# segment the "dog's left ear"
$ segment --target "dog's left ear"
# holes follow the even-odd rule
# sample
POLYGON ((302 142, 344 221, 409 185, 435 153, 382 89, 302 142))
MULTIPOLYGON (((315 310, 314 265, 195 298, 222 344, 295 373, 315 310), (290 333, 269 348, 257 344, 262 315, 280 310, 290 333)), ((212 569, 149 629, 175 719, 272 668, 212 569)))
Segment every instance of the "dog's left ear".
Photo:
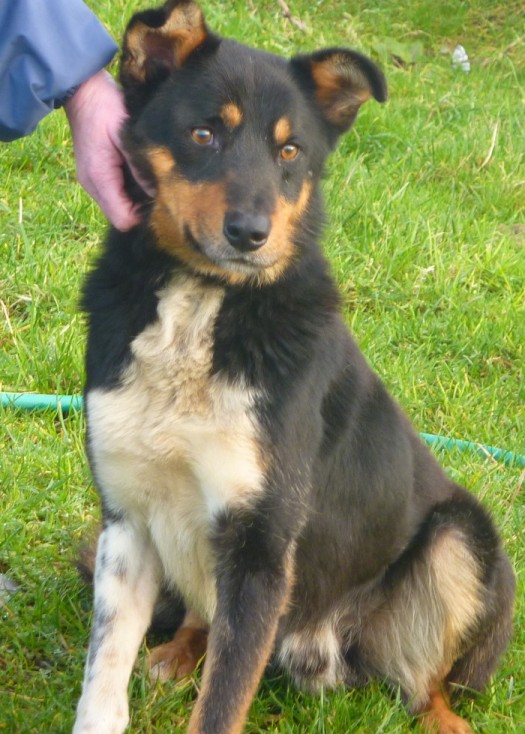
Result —
POLYGON ((126 29, 123 41, 120 74, 120 79, 128 101, 134 107, 146 100, 160 83, 173 72, 182 67, 193 53, 203 45, 210 35, 206 26, 201 8, 192 0, 167 0, 162 7, 140 12, 133 16, 126 29))
POLYGON ((381 103, 387 100, 387 87, 385 78, 381 70, 367 57, 357 52, 341 48, 333 48, 319 51, 309 55, 300 55, 291 59, 292 70, 302 85, 309 93, 314 95, 314 100, 326 121, 335 128, 337 133, 341 133, 350 128, 354 121, 361 105, 372 97, 381 103))

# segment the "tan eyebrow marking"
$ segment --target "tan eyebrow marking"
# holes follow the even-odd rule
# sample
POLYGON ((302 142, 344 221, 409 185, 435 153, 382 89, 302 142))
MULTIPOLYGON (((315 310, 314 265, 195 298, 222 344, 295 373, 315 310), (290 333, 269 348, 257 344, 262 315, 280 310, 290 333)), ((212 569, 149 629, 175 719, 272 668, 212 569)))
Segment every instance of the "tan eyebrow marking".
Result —
POLYGON ((278 145, 284 145, 290 138, 292 134, 292 127, 290 121, 287 117, 281 117, 276 123, 274 129, 274 136, 275 140, 278 145))
POLYGON ((220 115, 225 124, 232 129, 239 126, 243 120, 243 113, 240 107, 236 103, 230 102, 223 105, 220 111, 220 115))

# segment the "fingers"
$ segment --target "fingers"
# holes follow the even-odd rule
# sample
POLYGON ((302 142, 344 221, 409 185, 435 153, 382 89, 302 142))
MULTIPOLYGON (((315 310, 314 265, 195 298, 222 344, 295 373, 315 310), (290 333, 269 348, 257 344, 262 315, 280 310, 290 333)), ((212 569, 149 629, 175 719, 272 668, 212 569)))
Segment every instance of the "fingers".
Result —
POLYGON ((127 196, 124 189, 124 180, 121 159, 110 151, 106 153, 100 151, 100 155, 95 161, 85 162, 77 157, 77 175, 79 182, 89 195, 96 201, 107 218, 116 228, 122 231, 126 231, 140 223, 139 209, 127 196))

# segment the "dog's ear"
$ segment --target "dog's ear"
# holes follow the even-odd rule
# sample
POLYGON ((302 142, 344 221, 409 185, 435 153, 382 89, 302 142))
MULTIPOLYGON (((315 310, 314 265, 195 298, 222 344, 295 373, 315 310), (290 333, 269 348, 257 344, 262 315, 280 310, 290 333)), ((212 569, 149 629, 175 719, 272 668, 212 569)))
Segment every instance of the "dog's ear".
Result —
POLYGON ((142 100, 146 99, 165 78, 175 70, 182 67, 190 56, 205 43, 209 36, 201 8, 192 0, 167 0, 162 7, 137 13, 130 21, 124 34, 120 72, 120 80, 126 94, 128 105, 131 100, 133 108, 142 100))
POLYGON ((291 61, 292 70, 302 85, 312 95, 325 120, 339 133, 349 129, 353 123, 362 104, 372 97, 381 103, 387 100, 387 87, 385 77, 379 68, 367 57, 355 51, 339 48, 332 48, 319 51, 309 55, 296 56, 291 61))

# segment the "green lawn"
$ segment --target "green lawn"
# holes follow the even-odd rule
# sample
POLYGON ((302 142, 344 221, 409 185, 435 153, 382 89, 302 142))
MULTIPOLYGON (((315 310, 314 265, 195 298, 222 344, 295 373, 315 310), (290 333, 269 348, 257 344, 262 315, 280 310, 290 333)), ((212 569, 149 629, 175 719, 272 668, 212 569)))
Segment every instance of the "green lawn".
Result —
MULTIPOLYGON (((473 440, 525 454, 525 163, 525 14, 521 0, 415 0, 407 4, 386 0, 289 0, 293 15, 305 24, 305 32, 284 17, 278 2, 209 0, 204 7, 211 27, 223 33, 286 55, 327 45, 348 45, 368 52, 381 62, 388 77, 391 97, 386 106, 369 103, 329 163, 325 187, 330 220, 324 241, 343 294, 345 314, 365 353, 422 431, 473 440), (453 68, 450 52, 458 42, 466 47, 472 65, 470 74, 453 68)), ((1 611, 0 666, 0 730, 11 733, 70 731, 81 680, 90 620, 90 592, 78 579, 72 563, 78 543, 100 513, 83 452, 83 416, 0 410, 0 498, 1 504, 0 569, 20 586, 1 611)), ((77 304, 80 283, 105 229, 102 215, 75 183, 71 144, 62 111, 45 120, 33 136, 0 149, 0 390, 77 393, 82 389, 84 328, 77 304)), ((479 733, 525 732, 525 486, 523 469, 452 450, 439 455, 453 477, 471 488, 492 510, 518 574, 516 634, 490 688, 478 700, 462 700, 459 710, 479 733)), ((406 732, 411 723, 400 704, 378 685, 360 692, 332 692, 318 698, 297 693, 284 677, 266 678, 251 712, 246 732, 406 732)), ((183 732, 198 682, 151 688, 139 666, 131 684, 133 732, 183 732)), ((149 3, 126 0, 91 0, 98 13, 117 38, 132 11, 149 3)))

